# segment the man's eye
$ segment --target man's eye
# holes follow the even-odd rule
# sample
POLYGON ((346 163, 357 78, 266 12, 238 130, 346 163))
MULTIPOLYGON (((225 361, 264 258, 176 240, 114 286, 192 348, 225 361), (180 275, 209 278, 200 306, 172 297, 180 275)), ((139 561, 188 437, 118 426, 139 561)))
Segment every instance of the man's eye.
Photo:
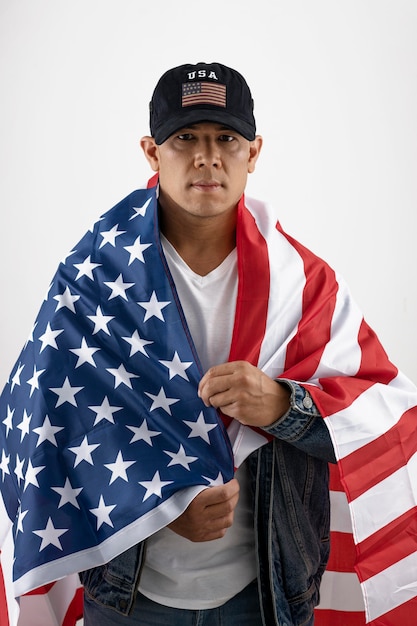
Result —
POLYGON ((193 137, 194 136, 190 133, 182 133, 177 136, 178 138, 179 139, 183 141, 188 141, 192 139, 193 137))
POLYGON ((234 140, 234 136, 226 134, 223 134, 219 136, 219 140, 223 142, 230 142, 234 140))

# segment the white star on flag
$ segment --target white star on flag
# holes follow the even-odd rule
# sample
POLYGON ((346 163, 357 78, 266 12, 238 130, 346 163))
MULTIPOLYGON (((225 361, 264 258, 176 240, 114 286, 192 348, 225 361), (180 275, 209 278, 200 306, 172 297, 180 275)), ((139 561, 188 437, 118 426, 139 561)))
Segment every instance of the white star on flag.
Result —
POLYGON ((140 207, 132 207, 135 212, 129 219, 129 221, 132 220, 137 217, 140 216, 144 217, 146 213, 146 210, 150 203, 152 199, 153 198, 148 198, 144 204, 140 207))
POLYGON ((114 376, 115 380, 114 385, 115 390, 120 384, 124 384, 132 390, 131 378, 139 378, 139 376, 135 374, 131 373, 127 371, 122 363, 118 368, 106 368, 107 371, 114 376))
POLYGON ((74 349, 70 349, 70 352, 74 353, 78 358, 75 368, 79 367, 85 363, 87 363, 96 368, 95 360, 94 362, 93 356, 96 352, 100 350, 100 348, 93 347, 89 347, 84 336, 82 339, 80 348, 74 349))
POLYGON ((28 397, 31 397, 35 389, 39 389, 39 378, 41 374, 46 370, 44 369, 38 370, 36 369, 36 365, 34 365, 33 370, 33 376, 29 379, 27 381, 28 384, 31 385, 30 396, 28 397))
POLYGON ((132 431, 134 435, 129 443, 131 444, 137 441, 144 440, 148 445, 153 446, 151 438, 157 436, 162 433, 158 431, 153 431, 149 429, 147 423, 146 419, 144 419, 140 427, 131 426, 127 426, 128 429, 132 431))
POLYGON ((202 411, 201 411, 198 417, 197 421, 193 422, 184 420, 184 422, 191 430, 190 435, 189 433, 188 438, 199 437, 201 438, 209 444, 210 444, 210 440, 208 434, 212 430, 218 426, 215 424, 206 423, 204 419, 204 415, 202 411))
POLYGON ((147 302, 138 302, 137 304, 143 308, 144 308, 146 312, 143 321, 145 322, 151 318, 155 317, 163 321, 165 321, 162 311, 163 308, 170 304, 170 301, 160 302, 158 300, 155 291, 153 291, 150 300, 147 302))
POLYGON ((136 283, 124 283, 122 274, 120 274, 115 281, 104 281, 104 284, 112 290, 110 296, 109 294, 108 300, 114 299, 119 296, 120 297, 127 301, 128 299, 126 294, 126 290, 132 287, 136 283))
POLYGON ((169 371, 169 378, 170 380, 177 375, 184 379, 188 381, 189 380, 185 370, 189 368, 192 364, 192 362, 181 362, 178 353, 175 351, 172 361, 161 360, 160 363, 167 367, 169 371))
POLYGON ((37 479, 37 475, 46 467, 44 466, 40 466, 34 467, 30 459, 29 460, 28 465, 25 476, 24 492, 30 484, 38 488, 39 488, 39 484, 37 479))
POLYGON ((145 488, 146 492, 143 498, 143 502, 153 495, 157 495, 160 499, 162 496, 162 488, 167 485, 171 484, 174 481, 162 481, 160 478, 159 471, 156 471, 151 481, 140 481, 139 484, 145 488))
POLYGON ((127 231, 118 231, 118 224, 114 225, 109 231, 104 231, 100 232, 101 237, 103 238, 101 243, 100 244, 99 249, 101 249, 104 245, 109 244, 114 247, 115 247, 115 239, 122 234, 123 234, 127 231))
POLYGON ((93 513, 97 518, 97 531, 100 527, 104 523, 112 527, 114 526, 110 518, 110 514, 117 505, 106 505, 103 497, 101 494, 100 498, 98 508, 89 509, 91 513, 93 513))
POLYGON ((77 499, 83 488, 73 488, 70 482, 68 476, 63 487, 51 487, 51 489, 60 495, 60 501, 58 505, 58 509, 62 507, 68 503, 74 506, 75 508, 80 509, 77 499))
POLYGON ((66 377, 62 387, 54 388, 49 389, 58 396, 57 402, 55 408, 67 402, 74 406, 77 406, 77 403, 75 399, 75 395, 81 391, 85 387, 71 387, 71 385, 68 377, 66 377))
POLYGON ((22 511, 20 510, 18 515, 17 524, 17 529, 16 534, 19 532, 24 532, 23 529, 23 521, 26 516, 28 512, 28 510, 22 511))
POLYGON ((119 451, 114 463, 104 464, 105 467, 109 469, 112 473, 109 484, 112 484, 118 477, 127 482, 128 482, 127 473, 127 469, 132 465, 136 463, 136 461, 124 461, 121 451, 119 451))
POLYGON ((125 250, 130 253, 130 256, 128 264, 130 266, 134 260, 138 260, 143 263, 145 263, 143 255, 143 252, 153 244, 142 244, 140 234, 136 239, 133 245, 124 247, 125 250))
POLYGON ((49 545, 53 545, 61 550, 62 550, 62 546, 59 537, 66 533, 70 529, 58 529, 54 527, 51 517, 49 517, 45 529, 41 530, 33 530, 32 532, 37 535, 42 539, 41 545, 38 551, 41 551, 49 545))
POLYGON ((174 465, 180 465, 189 471, 190 469, 189 464, 199 459, 197 458, 199 457, 187 456, 184 448, 182 444, 180 444, 177 454, 172 452, 164 450, 165 453, 171 457, 171 461, 168 463, 168 467, 174 465))
POLYGON ((56 311, 64 307, 68 308, 71 312, 75 313, 75 307, 74 303, 80 299, 80 296, 71 294, 69 287, 67 286, 64 292, 53 297, 57 302, 56 311))
POLYGON ((57 447, 57 444, 55 436, 56 433, 64 429, 63 427, 52 426, 48 415, 46 415, 42 426, 32 430, 38 435, 38 440, 35 447, 37 447, 45 441, 48 441, 57 447))
POLYGON ((94 465, 92 458, 92 452, 102 444, 89 444, 88 441, 87 436, 84 436, 82 443, 78 446, 67 448, 76 455, 74 463, 74 468, 79 465, 83 461, 85 461, 91 465, 94 465))
POLYGON ((91 406, 87 407, 96 413, 96 418, 94 424, 94 426, 98 424, 101 420, 106 420, 111 423, 115 424, 113 414, 114 413, 122 409, 124 407, 111 406, 107 397, 105 396, 101 405, 91 406))
POLYGON ((222 475, 220 471, 215 479, 210 479, 209 477, 203 476, 203 478, 209 482, 209 486, 217 486, 222 485, 224 484, 224 480, 222 475))
POLYGON ((27 344, 29 343, 33 343, 34 339, 33 337, 34 333, 35 330, 38 324, 38 321, 36 321, 33 326, 27 338, 24 348, 26 348, 27 344))
POLYGON ((95 326, 92 335, 97 334, 100 330, 104 332, 109 335, 111 334, 107 327, 110 321, 114 319, 114 316, 107 316, 102 313, 100 306, 97 306, 96 315, 88 315, 87 318, 94 322, 95 326))
POLYGON ((15 410, 14 408, 12 409, 11 410, 9 404, 7 407, 7 415, 5 419, 4 419, 2 423, 5 424, 6 428, 6 438, 8 437, 10 430, 13 430, 13 417, 15 410))
POLYGON ((140 337, 138 332, 139 331, 135 330, 131 337, 123 337, 121 338, 131 345, 130 356, 132 356, 138 352, 140 352, 149 358, 149 356, 146 351, 145 348, 146 345, 155 343, 152 341, 148 341, 140 337))
POLYGON ((41 354, 45 348, 49 346, 55 349, 59 349, 56 342, 56 338, 65 330, 61 329, 57 330, 52 330, 49 322, 48 321, 44 334, 39 337, 39 339, 42 343, 40 350, 41 354))
POLYGON ((91 262, 91 257, 90 255, 81 263, 77 263, 73 266, 78 269, 78 273, 75 280, 79 280, 81 277, 86 276, 90 279, 94 281, 93 270, 102 265, 100 264, 91 262))
POLYGON ((17 428, 21 430, 21 442, 22 442, 25 436, 29 434, 30 430, 29 428, 31 419, 32 418, 32 414, 28 415, 26 409, 24 409, 22 420, 17 426, 17 428))
POLYGON ((11 391, 13 391, 13 390, 16 385, 20 386, 20 376, 25 366, 19 363, 19 364, 16 371, 11 380, 11 391))
POLYGON ((171 415, 170 405, 174 404, 180 400, 179 399, 173 398, 167 398, 165 391, 163 387, 161 387, 157 395, 152 394, 148 392, 145 392, 146 395, 153 400, 153 402, 149 410, 152 411, 158 408, 162 408, 164 410, 170 415, 171 415))
POLYGON ((4 481, 5 474, 11 475, 10 474, 9 466, 10 460, 10 455, 6 456, 5 452, 6 451, 2 450, 2 458, 0 464, 0 469, 2 472, 2 480, 4 481))
POLYGON ((17 478, 18 483, 20 486, 20 482, 24 480, 23 465, 24 467, 25 459, 20 460, 19 456, 20 455, 16 454, 16 460, 14 472, 17 478))

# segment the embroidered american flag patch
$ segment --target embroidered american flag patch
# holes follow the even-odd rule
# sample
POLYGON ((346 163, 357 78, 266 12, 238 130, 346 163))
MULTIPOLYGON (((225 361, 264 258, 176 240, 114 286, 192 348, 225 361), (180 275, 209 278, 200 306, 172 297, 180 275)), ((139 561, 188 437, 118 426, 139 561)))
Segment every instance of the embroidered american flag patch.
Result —
POLYGON ((226 85, 213 83, 214 82, 190 82, 182 84, 182 107, 203 104, 208 104, 222 107, 226 107, 226 85))

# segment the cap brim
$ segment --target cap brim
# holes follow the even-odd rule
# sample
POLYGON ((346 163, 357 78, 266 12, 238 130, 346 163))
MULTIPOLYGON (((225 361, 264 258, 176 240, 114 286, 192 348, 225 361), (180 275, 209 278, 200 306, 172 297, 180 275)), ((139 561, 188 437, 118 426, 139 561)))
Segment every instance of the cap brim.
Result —
POLYGON ((249 141, 253 141, 256 135, 253 126, 243 120, 224 111, 209 109, 194 109, 187 111, 182 111, 181 114, 171 118, 154 130, 154 138, 158 146, 165 141, 174 133, 180 129, 192 124, 204 122, 215 122, 223 125, 237 132, 249 141))

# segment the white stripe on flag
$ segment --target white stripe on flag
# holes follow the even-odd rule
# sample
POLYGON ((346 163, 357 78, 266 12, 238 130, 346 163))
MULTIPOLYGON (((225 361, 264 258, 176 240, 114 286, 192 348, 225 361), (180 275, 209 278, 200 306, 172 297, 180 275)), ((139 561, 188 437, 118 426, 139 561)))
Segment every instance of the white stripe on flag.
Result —
POLYGON ((331 341, 327 343, 324 350, 318 366, 319 370, 319 378, 336 376, 341 374, 351 376, 356 374, 360 366, 362 357, 362 352, 359 343, 354 344, 352 341, 352 336, 357 336, 363 320, 363 314, 351 299, 345 283, 336 276, 339 288, 336 299, 335 311, 332 318, 331 331, 331 341))
POLYGON ((193 499, 203 490, 208 487, 204 485, 195 485, 180 490, 164 501, 156 508, 149 511, 141 517, 112 535, 98 545, 83 551, 78 551, 49 563, 47 568, 42 565, 29 571, 14 582, 14 588, 16 596, 21 596, 38 587, 60 579, 72 573, 93 567, 98 562, 105 563, 132 546, 132 536, 136 536, 136 542, 140 542, 158 530, 166 526, 172 519, 176 519, 188 506, 193 499))
POLYGON ((347 498, 345 492, 334 491, 330 491, 331 516, 330 523, 330 527, 331 531, 336 532, 348 533, 352 534, 352 527, 351 520, 347 498))
POLYGON ((288 344, 296 334, 298 322, 302 315, 302 298, 283 298, 282 293, 291 293, 295 289, 290 285, 297 285, 301 283, 299 291, 302 295, 302 287, 305 283, 305 279, 303 261, 296 251, 279 231, 275 231, 273 244, 269 239, 268 246, 268 253, 271 266, 280 277, 279 281, 271 279, 269 298, 270 302, 280 302, 279 306, 269 305, 266 323, 266 329, 261 348, 258 365, 268 376, 275 378, 282 374, 285 367, 286 352, 288 344), (274 238, 279 238, 279 246, 274 238))
POLYGON ((417 452, 405 466, 401 468, 351 502, 351 508, 354 521, 354 532, 357 544, 362 541, 417 505, 417 487, 415 479, 417 475, 417 452), (407 487, 402 489, 398 486, 407 487))
POLYGON ((367 611, 367 617, 369 621, 373 620, 393 609, 417 597, 417 551, 369 579, 362 584, 363 591, 366 599, 367 611))
POLYGON ((18 626, 61 626, 67 613, 68 608, 72 601, 80 584, 78 575, 74 574, 56 582, 48 592, 20 597, 20 616, 18 626))
POLYGON ((317 608, 322 609, 351 612, 364 612, 364 603, 361 589, 358 578, 355 573, 344 573, 329 571, 325 571, 322 580, 320 591, 320 603, 317 608))
POLYGON ((404 412, 417 403, 417 393, 404 393, 404 389, 398 389, 394 381, 389 385, 374 384, 360 395, 349 407, 325 418, 332 435, 333 442, 337 442, 336 455, 341 459, 377 438, 388 430, 399 421, 404 412), (352 424, 352 410, 358 415, 362 415, 363 419, 352 424))
POLYGON ((266 437, 250 428, 241 424, 236 420, 233 419, 227 430, 232 445, 235 467, 238 468, 251 453, 264 445, 267 441, 266 437))
POLYGON ((3 571, 7 608, 10 626, 17 626, 19 615, 19 606, 14 597, 12 585, 12 570, 14 550, 11 523, 8 517, 4 504, 3 499, 0 492, 0 523, 1 527, 0 531, 1 537, 1 566, 3 571))

